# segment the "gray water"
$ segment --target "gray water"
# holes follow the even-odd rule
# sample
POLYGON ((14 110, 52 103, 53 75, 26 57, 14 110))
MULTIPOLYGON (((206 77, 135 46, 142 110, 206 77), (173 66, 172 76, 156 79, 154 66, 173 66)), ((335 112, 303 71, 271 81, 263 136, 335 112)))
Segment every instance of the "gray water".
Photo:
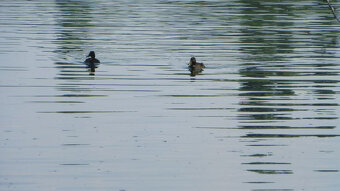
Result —
POLYGON ((340 186, 340 141, 339 118, 340 26, 334 19, 325 1, 315 0, 294 1, 264 0, 197 1, 147 0, 143 1, 129 0, 88 0, 22 1, 2 0, 0 4, 0 104, 0 190, 9 191, 100 191, 215 191, 238 190, 261 191, 337 191, 340 186), (207 66, 201 75, 191 77, 186 65, 192 55, 207 66), (94 75, 90 74, 83 61, 90 50, 96 51, 97 57, 101 62, 94 75))

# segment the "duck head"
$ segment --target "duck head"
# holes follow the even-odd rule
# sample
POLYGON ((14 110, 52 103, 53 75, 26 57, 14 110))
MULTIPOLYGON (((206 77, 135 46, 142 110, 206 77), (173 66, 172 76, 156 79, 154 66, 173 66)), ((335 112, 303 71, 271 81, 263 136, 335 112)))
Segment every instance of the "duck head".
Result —
POLYGON ((195 57, 191 57, 190 62, 193 64, 197 63, 196 62, 196 58, 195 57))
POLYGON ((95 52, 94 51, 90 51, 87 57, 95 58, 95 52))
POLYGON ((196 64, 196 60, 195 57, 191 57, 189 64, 189 66, 192 66, 196 64))

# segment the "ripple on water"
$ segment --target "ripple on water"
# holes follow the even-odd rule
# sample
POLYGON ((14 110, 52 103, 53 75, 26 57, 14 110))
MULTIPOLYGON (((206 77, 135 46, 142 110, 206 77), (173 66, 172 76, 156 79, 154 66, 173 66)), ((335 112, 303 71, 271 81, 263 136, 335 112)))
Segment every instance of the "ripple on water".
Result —
POLYGON ((326 4, 319 1, 257 1, 241 0, 219 1, 161 1, 151 0, 140 2, 133 0, 101 1, 19 1, 3 0, 0 7, 0 54, 2 58, 0 69, 0 86, 2 111, 0 115, 4 134, 1 140, 0 165, 1 177, 0 190, 151 190, 233 190, 274 191, 311 190, 321 188, 326 191, 335 190, 339 187, 338 138, 339 66, 338 62, 339 30, 326 4), (207 66, 201 75, 190 77, 187 64, 192 55, 207 66), (82 62, 90 50, 94 50, 101 62, 95 73, 91 73, 82 62), (305 176, 304 184, 288 180, 298 180, 305 176), (36 161, 27 165, 27 156, 31 157, 28 161, 36 161), (48 183, 63 182, 57 186, 48 183))

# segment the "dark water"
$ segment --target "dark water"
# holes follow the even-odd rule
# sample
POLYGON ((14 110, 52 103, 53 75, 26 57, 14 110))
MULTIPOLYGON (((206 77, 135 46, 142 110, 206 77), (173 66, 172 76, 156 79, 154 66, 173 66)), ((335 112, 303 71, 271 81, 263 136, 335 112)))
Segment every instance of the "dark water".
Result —
POLYGON ((115 1, 104 0, 92 1, 63 0, 47 1, 21 1, 3 0, 0 5, 0 87, 1 95, 0 132, 0 190, 31 191, 58 190, 62 191, 81 190, 133 191, 168 190, 186 190, 313 191, 336 191, 340 186, 340 153, 339 107, 339 44, 340 26, 334 19, 326 3, 318 0, 292 1, 267 0, 195 1, 148 0, 144 1, 125 0, 115 1), (90 50, 94 50, 101 62, 94 75, 90 75, 88 70, 82 62, 90 50), (201 74, 191 78, 186 66, 191 56, 206 64, 206 70, 201 74))

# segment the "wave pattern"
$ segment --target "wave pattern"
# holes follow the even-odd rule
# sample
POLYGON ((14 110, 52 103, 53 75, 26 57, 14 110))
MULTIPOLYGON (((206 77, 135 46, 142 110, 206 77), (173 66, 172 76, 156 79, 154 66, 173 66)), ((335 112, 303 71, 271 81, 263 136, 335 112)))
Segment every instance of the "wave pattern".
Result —
POLYGON ((59 1, 17 1, 3 0, 0 7, 0 57, 0 85, 2 110, 0 116, 1 123, 0 154, 0 190, 118 190, 319 190, 332 191, 339 187, 339 104, 339 28, 325 1, 263 1, 236 0, 226 1, 213 0, 197 1, 154 0, 138 1, 133 0, 59 1), (93 76, 82 62, 90 50, 94 50, 101 63, 93 76), (206 65, 205 72, 192 78, 186 66, 192 56, 206 65))

